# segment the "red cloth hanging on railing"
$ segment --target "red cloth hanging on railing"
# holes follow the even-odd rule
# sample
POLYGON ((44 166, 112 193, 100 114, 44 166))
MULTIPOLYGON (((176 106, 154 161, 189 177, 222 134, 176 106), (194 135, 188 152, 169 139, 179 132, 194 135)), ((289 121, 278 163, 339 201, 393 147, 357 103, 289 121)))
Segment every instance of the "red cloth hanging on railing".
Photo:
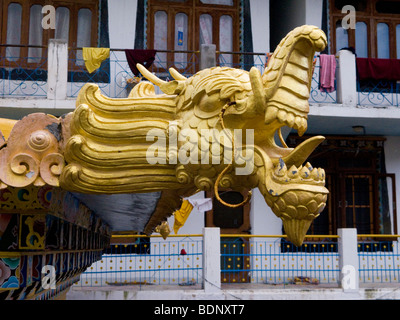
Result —
POLYGON ((137 62, 143 65, 147 69, 151 66, 155 59, 155 56, 157 51, 155 50, 130 49, 126 49, 125 52, 127 61, 131 70, 135 76, 138 76, 140 73, 136 66, 137 62))
POLYGON ((357 58, 356 61, 357 68, 359 80, 383 80, 396 81, 400 80, 400 60, 396 59, 388 59, 366 58, 357 58))
POLYGON ((332 92, 335 90, 335 82, 336 62, 336 58, 334 55, 320 54, 319 59, 320 57, 320 86, 319 86, 321 91, 332 92))

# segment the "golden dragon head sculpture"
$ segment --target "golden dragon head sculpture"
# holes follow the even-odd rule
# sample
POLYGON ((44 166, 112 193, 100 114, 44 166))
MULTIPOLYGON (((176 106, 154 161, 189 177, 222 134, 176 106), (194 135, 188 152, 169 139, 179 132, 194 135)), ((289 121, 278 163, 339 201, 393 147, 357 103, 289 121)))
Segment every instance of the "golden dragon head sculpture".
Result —
POLYGON ((320 29, 312 26, 303 26, 293 30, 281 42, 273 54, 263 75, 254 67, 248 72, 237 69, 218 67, 204 70, 187 79, 171 68, 170 73, 175 80, 170 82, 161 81, 139 65, 141 72, 165 93, 176 97, 176 118, 180 132, 185 131, 184 138, 178 145, 179 152, 189 153, 194 150, 194 161, 177 165, 177 178, 184 183, 194 183, 199 190, 215 190, 220 186, 236 189, 258 187, 275 214, 283 220, 284 228, 290 240, 297 245, 301 244, 312 221, 324 209, 328 191, 325 187, 325 173, 323 169, 313 167, 308 163, 304 164, 305 160, 324 138, 320 136, 309 139, 295 149, 277 146, 274 139, 276 131, 280 134, 281 127, 286 126, 297 130, 300 137, 307 130, 308 102, 313 69, 313 62, 315 51, 322 51, 327 43, 325 35, 320 29), (245 148, 248 165, 251 160, 254 165, 238 174, 233 168, 238 165, 245 148), (234 145, 235 130, 239 130, 239 147, 234 145), (253 132, 253 145, 242 143, 253 132), (212 149, 221 145, 224 152, 213 154, 212 149), (237 151, 230 162, 231 153, 232 148, 237 151), (207 134, 213 136, 214 140, 207 139, 207 134), (234 164, 227 167, 226 163, 234 164))
MULTIPOLYGON (((249 72, 237 69, 217 67, 203 70, 188 78, 181 75, 174 69, 169 69, 174 80, 167 82, 159 79, 142 66, 138 66, 143 76, 152 82, 143 81, 134 87, 126 99, 111 99, 101 94, 97 85, 87 84, 82 88, 77 99, 75 111, 59 119, 47 119, 46 128, 61 128, 58 145, 56 162, 48 160, 49 148, 31 151, 38 172, 29 179, 24 178, 18 185, 29 183, 39 185, 45 182, 70 191, 100 194, 162 192, 187 196, 200 190, 214 191, 218 198, 218 188, 228 188, 240 190, 258 188, 275 214, 281 218, 289 240, 297 245, 301 244, 312 221, 324 209, 328 191, 325 187, 325 174, 323 169, 314 168, 308 163, 304 164, 308 157, 324 138, 319 136, 307 140, 294 149, 275 144, 275 136, 284 125, 294 129, 302 136, 306 130, 309 107, 309 97, 315 51, 322 51, 327 43, 325 34, 317 27, 303 26, 295 29, 282 40, 271 57, 263 74, 253 67, 249 72), (154 85, 158 86, 164 94, 156 94, 154 85)), ((18 166, 17 171, 9 170, 0 176, 0 182, 11 185, 9 176, 24 167, 18 166)), ((14 157, 14 152, 2 150, 1 161, 11 163, 7 158, 14 157)), ((151 231, 172 212, 167 212, 151 227, 151 231)), ((166 205, 176 200, 169 198, 164 200, 166 205)))
POLYGON ((170 189, 181 190, 215 190, 221 187, 236 189, 249 189, 258 187, 275 214, 282 219, 289 240, 297 245, 301 244, 312 221, 324 209, 328 192, 325 186, 325 174, 323 169, 314 168, 304 163, 313 150, 324 138, 320 136, 309 139, 294 149, 278 146, 275 142, 275 133, 285 126, 293 128, 301 135, 307 130, 308 102, 315 51, 322 51, 327 43, 325 34, 317 27, 303 26, 293 30, 281 42, 273 54, 264 73, 252 68, 249 72, 237 69, 218 67, 202 70, 188 79, 173 69, 169 71, 175 80, 167 82, 158 78, 139 65, 142 75, 152 82, 142 82, 134 88, 127 99, 110 99, 101 95, 97 86, 89 85, 82 89, 77 101, 77 108, 71 117, 71 137, 66 144, 65 155, 68 164, 63 171, 60 181, 63 188, 83 192, 109 193, 148 192, 170 189), (153 83, 157 85, 164 94, 155 94, 153 83))

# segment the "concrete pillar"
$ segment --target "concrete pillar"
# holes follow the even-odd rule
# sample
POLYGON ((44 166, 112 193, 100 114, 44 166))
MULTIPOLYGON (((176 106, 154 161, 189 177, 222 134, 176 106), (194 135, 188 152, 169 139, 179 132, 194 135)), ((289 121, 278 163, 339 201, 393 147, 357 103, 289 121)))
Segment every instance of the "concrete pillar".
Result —
POLYGON ((339 60, 339 67, 336 74, 337 80, 337 101, 345 106, 356 106, 358 103, 358 98, 356 76, 356 60, 355 55, 351 52, 347 50, 342 50, 337 53, 339 60))
POLYGON ((204 291, 208 293, 219 292, 221 289, 221 276, 220 253, 220 228, 207 228, 203 228, 203 285, 204 291))
POLYGON ((47 98, 51 100, 61 100, 66 99, 67 95, 68 62, 68 45, 66 41, 62 40, 54 39, 50 39, 48 47, 48 72, 47 83, 48 87, 47 92, 47 98))
POLYGON ((345 228, 341 229, 338 229, 338 233, 339 237, 338 242, 339 262, 340 272, 340 280, 341 286, 344 292, 358 292, 359 288, 359 263, 357 247, 357 230, 354 228, 345 228))
POLYGON ((216 45, 212 44, 202 44, 200 48, 200 68, 201 70, 209 68, 217 66, 216 65, 216 45))

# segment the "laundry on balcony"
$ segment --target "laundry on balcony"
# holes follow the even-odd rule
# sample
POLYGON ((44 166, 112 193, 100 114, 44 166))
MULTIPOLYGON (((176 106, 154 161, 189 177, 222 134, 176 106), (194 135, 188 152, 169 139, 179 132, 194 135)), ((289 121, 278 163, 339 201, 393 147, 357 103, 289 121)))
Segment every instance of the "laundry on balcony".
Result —
POLYGON ((182 200, 182 204, 180 209, 175 211, 173 214, 175 218, 173 229, 174 229, 175 234, 177 234, 179 229, 184 225, 189 216, 193 209, 193 205, 187 200, 182 200))
POLYGON ((110 54, 110 50, 111 49, 107 48, 106 48, 85 47, 82 51, 83 58, 85 62, 85 66, 89 73, 91 73, 98 69, 101 65, 102 62, 108 58, 109 58, 110 54))
POLYGON ((319 56, 320 60, 320 82, 319 80, 320 85, 319 87, 320 91, 331 92, 335 91, 335 81, 336 63, 336 59, 335 55, 332 55, 322 54, 319 56))
POLYGON ((396 59, 388 59, 366 58, 357 58, 356 61, 358 76, 359 81, 368 80, 377 80, 396 81, 400 80, 400 60, 396 59))
POLYGON ((127 49, 126 51, 125 49, 126 58, 129 66, 132 72, 135 76, 139 76, 140 73, 136 66, 138 62, 144 66, 144 67, 148 69, 152 64, 155 60, 155 58, 157 51, 155 50, 130 49, 129 49, 127 49))

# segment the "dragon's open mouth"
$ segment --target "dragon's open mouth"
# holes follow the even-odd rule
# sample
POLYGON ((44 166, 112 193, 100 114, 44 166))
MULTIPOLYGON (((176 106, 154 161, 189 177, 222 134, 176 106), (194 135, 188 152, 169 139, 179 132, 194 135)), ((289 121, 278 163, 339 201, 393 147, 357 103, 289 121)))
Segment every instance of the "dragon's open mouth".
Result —
POLYGON ((297 113, 287 111, 274 106, 268 106, 265 112, 265 125, 269 125, 275 121, 277 121, 283 125, 285 125, 298 131, 298 134, 301 136, 306 132, 307 128, 307 118, 295 114, 297 113))
MULTIPOLYGON (((285 231, 289 240, 297 246, 301 245, 312 221, 325 209, 328 191, 325 187, 325 171, 321 168, 314 168, 307 160, 310 155, 315 149, 325 138, 321 136, 316 136, 306 140, 294 149, 286 146, 280 147, 276 145, 274 139, 269 139, 269 144, 267 148, 265 144, 260 148, 257 147, 259 155, 263 158, 263 162, 265 166, 265 170, 261 170, 259 174, 260 180, 258 186, 264 196, 265 200, 275 214, 282 219, 285 231)), ((306 120, 302 117, 291 114, 278 111, 273 119, 270 113, 268 117, 270 124, 274 125, 277 130, 285 125, 298 130, 299 134, 306 128, 307 124, 306 120)))

